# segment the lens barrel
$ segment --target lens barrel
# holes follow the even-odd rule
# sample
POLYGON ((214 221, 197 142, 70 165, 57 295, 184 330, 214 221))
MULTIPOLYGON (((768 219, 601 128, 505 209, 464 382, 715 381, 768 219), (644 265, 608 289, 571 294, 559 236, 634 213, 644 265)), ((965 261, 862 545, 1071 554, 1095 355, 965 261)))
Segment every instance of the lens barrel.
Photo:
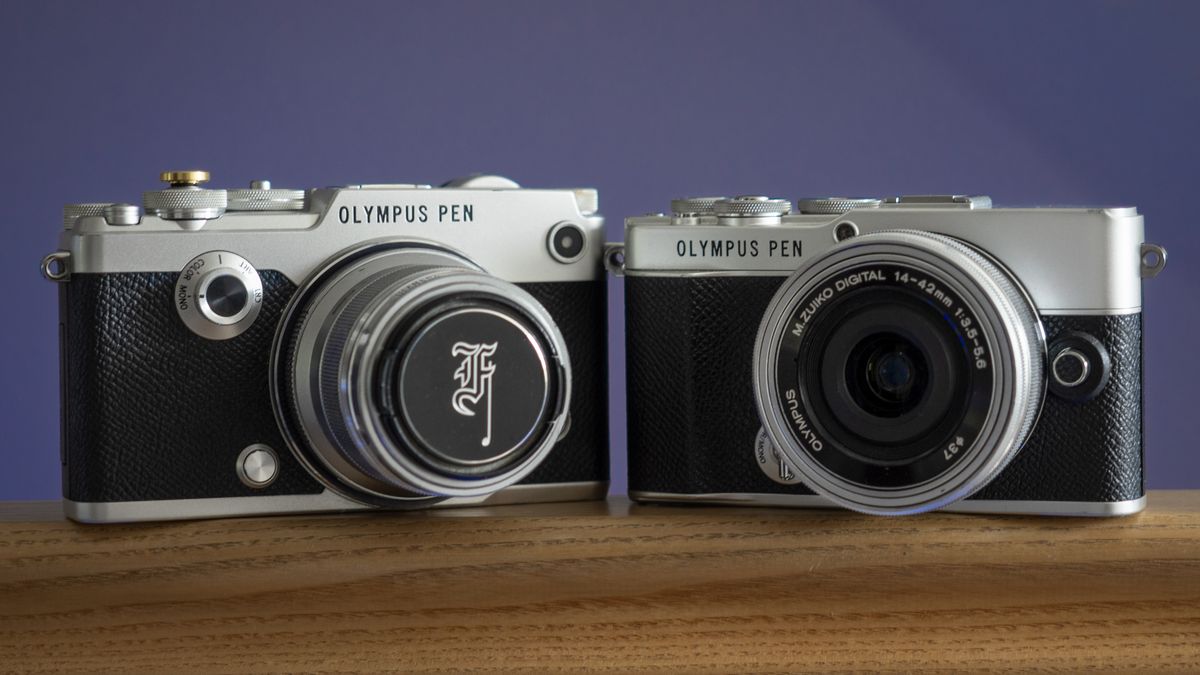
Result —
POLYGON ((439 498, 483 496, 518 482, 540 464, 564 430, 571 386, 569 359, 563 339, 547 311, 521 288, 490 276, 460 254, 432 245, 391 241, 342 254, 306 281, 294 298, 279 329, 273 361, 273 395, 280 425, 305 466, 329 487, 355 500, 387 506, 420 505, 439 498))
POLYGON ((1033 428, 1044 396, 1044 336, 1036 310, 1016 280, 998 262, 957 239, 920 231, 886 231, 855 237, 802 267, 783 284, 765 313, 755 346, 754 384, 759 413, 771 441, 794 464, 806 485, 840 505, 864 512, 889 515, 929 511, 970 495, 991 480, 1015 455, 1033 428))

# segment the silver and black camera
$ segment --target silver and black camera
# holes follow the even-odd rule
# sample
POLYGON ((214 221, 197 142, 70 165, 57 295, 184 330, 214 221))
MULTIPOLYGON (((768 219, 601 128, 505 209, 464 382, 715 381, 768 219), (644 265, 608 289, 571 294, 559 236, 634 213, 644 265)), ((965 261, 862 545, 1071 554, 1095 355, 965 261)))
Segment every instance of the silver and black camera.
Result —
POLYGON ((1145 505, 1142 418, 1142 279, 1156 275, 1165 263, 1165 250, 1144 242, 1143 220, 1135 208, 992 208, 988 197, 926 196, 885 199, 801 199, 794 214, 790 201, 757 197, 675 200, 671 213, 627 219, 625 247, 612 249, 609 262, 626 276, 630 495, 636 500, 808 506, 838 505, 874 515, 910 514, 941 508, 958 511, 1068 515, 1119 515, 1140 511, 1145 505))
POLYGON ((500 176, 475 176, 442 185, 356 185, 304 191, 276 188, 262 180, 245 189, 206 189, 206 172, 167 172, 167 188, 144 193, 143 208, 128 204, 67 205, 59 250, 42 261, 43 274, 60 283, 63 485, 67 516, 79 521, 106 522, 362 509, 395 509, 603 498, 607 490, 606 349, 602 225, 595 190, 527 190, 500 176))

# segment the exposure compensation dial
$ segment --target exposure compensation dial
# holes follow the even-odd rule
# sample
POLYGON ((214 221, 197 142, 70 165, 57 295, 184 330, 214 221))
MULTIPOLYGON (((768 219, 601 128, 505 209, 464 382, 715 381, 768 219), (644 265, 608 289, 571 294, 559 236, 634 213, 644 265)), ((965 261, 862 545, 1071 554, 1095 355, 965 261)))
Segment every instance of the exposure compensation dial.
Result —
POLYGON ((180 273, 175 287, 174 300, 177 312, 184 323, 191 331, 207 339, 222 340, 237 336, 249 328, 258 316, 262 305, 263 293, 261 278, 255 268, 241 256, 227 251, 210 251, 191 260, 180 273))

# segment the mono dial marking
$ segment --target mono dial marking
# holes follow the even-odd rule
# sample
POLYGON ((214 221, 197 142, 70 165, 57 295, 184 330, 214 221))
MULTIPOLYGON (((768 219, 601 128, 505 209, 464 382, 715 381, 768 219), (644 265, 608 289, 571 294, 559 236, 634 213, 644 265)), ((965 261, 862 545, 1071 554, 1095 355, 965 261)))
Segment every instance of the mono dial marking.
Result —
POLYGON ((263 293, 261 278, 253 266, 239 255, 226 251, 210 251, 194 258, 183 268, 178 277, 173 298, 176 309, 184 324, 193 332, 207 339, 223 340, 238 336, 252 325, 262 307, 263 293))

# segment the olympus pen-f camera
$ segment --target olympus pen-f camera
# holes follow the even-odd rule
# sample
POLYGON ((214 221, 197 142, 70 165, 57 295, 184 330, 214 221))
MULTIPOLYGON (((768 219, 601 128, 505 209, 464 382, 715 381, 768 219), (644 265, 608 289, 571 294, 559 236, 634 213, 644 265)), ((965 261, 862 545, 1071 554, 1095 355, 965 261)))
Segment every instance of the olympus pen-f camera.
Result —
POLYGON ((476 176, 443 185, 358 185, 299 191, 257 182, 246 189, 208 189, 204 172, 164 173, 165 189, 145 192, 142 207, 126 204, 78 204, 67 206, 59 250, 43 261, 43 273, 60 283, 63 485, 67 515, 75 520, 101 522, 358 509, 392 509, 603 498, 608 489, 602 220, 595 190, 532 190, 496 176, 476 176))
POLYGON ((943 508, 961 511, 1085 515, 1124 515, 1144 508, 1142 409, 1142 280, 1162 270, 1166 252, 1144 241, 1143 220, 1135 208, 993 208, 987 197, 926 196, 885 199, 803 199, 794 213, 790 201, 763 197, 675 200, 671 213, 627 219, 623 269, 626 287, 630 493, 637 500, 844 507, 876 515, 908 514, 943 508))

